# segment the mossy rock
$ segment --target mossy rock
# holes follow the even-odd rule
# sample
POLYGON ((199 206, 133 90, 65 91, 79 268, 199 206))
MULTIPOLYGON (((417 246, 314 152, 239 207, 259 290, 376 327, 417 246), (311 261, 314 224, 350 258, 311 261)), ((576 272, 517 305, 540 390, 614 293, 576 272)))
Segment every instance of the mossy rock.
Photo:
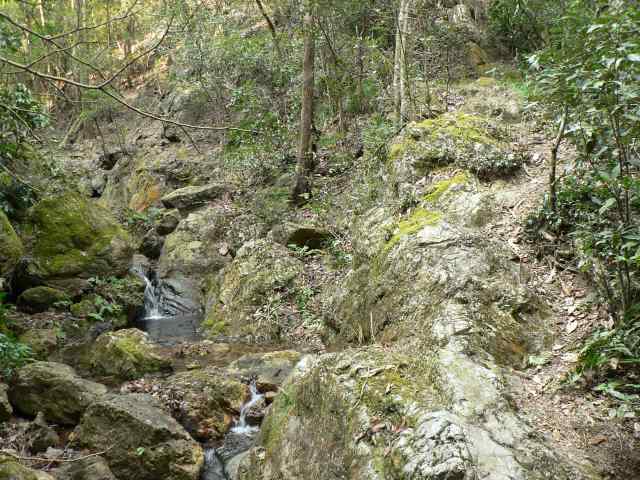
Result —
POLYGON ((20 368, 16 373, 16 377, 10 387, 9 395, 12 405, 23 414, 34 416, 41 410, 47 419, 52 422, 67 425, 75 425, 88 406, 107 392, 107 388, 103 385, 83 379, 70 367, 59 363, 38 361, 20 368))
POLYGON ((10 273, 14 268, 23 254, 24 250, 22 243, 16 233, 4 212, 0 211, 0 276, 4 276, 10 273))
POLYGON ((201 441, 208 441, 221 440, 239 414, 242 405, 249 396, 248 387, 235 376, 215 367, 207 368, 178 373, 166 379, 162 384, 163 390, 180 399, 180 408, 174 412, 174 416, 187 430, 193 437, 201 441))
POLYGON ((269 235, 275 241, 285 246, 294 245, 301 248, 316 249, 322 249, 330 240, 334 238, 330 231, 320 226, 309 224, 302 224, 291 222, 285 222, 273 228, 269 235))
POLYGON ((55 480, 55 478, 44 472, 32 469, 20 464, 18 460, 6 454, 0 454, 0 480, 55 480))
POLYGON ((111 471, 106 460, 99 456, 97 457, 92 457, 70 463, 63 464, 53 472, 57 480, 117 480, 111 471))
POLYGON ((87 352, 86 357, 82 363, 89 367, 97 375, 111 377, 121 380, 130 380, 139 378, 148 373, 171 371, 171 361, 159 353, 157 346, 150 341, 146 333, 136 329, 126 329, 113 332, 106 332, 99 336, 87 352))
POLYGON ((248 242, 239 250, 234 260, 221 272, 219 280, 213 283, 207 295, 207 310, 204 325, 212 334, 226 333, 234 335, 253 335, 269 331, 273 338, 277 336, 277 319, 272 319, 275 323, 270 325, 260 324, 254 319, 254 313, 268 301, 269 296, 275 292, 290 287, 303 270, 303 263, 293 257, 288 249, 282 245, 262 239, 248 242))
POLYGON ((284 382, 302 357, 299 352, 291 350, 284 350, 265 353, 249 354, 243 356, 229 365, 228 370, 243 376, 243 377, 255 379, 258 388, 261 392, 268 391, 276 391, 284 382))
POLYGON ((19 337, 20 342, 30 347, 36 359, 45 360, 55 351, 58 346, 58 337, 56 329, 50 328, 48 329, 30 329, 19 337))
POLYGON ((45 286, 39 286, 23 291, 18 298, 17 305, 20 310, 29 313, 37 313, 46 311, 56 303, 61 302, 69 301, 70 297, 64 292, 58 289, 45 286))
POLYGON ((228 191, 227 187, 223 184, 219 183, 216 183, 203 186, 189 186, 176 190, 165 196, 161 199, 162 204, 167 208, 174 208, 180 210, 186 210, 199 207, 221 196, 228 191))
MULTIPOLYGON (((28 263, 27 269, 29 274, 22 276, 63 290, 72 295, 77 295, 92 277, 122 276, 126 274, 133 254, 133 250, 130 237, 120 226, 110 212, 89 200, 74 194, 67 194, 62 196, 48 198, 38 203, 31 211, 26 227, 33 239, 30 253, 32 257, 28 263)), ((23 290, 29 286, 22 284, 23 290)))
POLYGON ((152 396, 137 394, 118 395, 114 394, 105 396, 91 405, 83 417, 75 432, 76 442, 79 446, 94 451, 106 451, 103 455, 116 478, 143 480, 198 480, 204 463, 204 454, 202 448, 184 429, 179 423, 162 410, 161 406, 152 396))

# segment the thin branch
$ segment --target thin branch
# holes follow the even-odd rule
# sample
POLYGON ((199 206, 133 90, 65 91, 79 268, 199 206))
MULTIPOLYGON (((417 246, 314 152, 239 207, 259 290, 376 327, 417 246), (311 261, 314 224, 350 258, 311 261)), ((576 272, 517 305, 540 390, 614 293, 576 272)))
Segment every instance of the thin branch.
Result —
POLYGON ((0 168, 2 168, 6 173, 19 182, 26 186, 35 191, 40 191, 39 189, 24 180, 1 163, 0 164, 0 168))
POLYGON ((53 459, 37 457, 25 457, 17 455, 8 450, 4 449, 0 450, 0 452, 7 455, 19 460, 28 461, 33 461, 57 463, 71 463, 76 462, 87 459, 92 457, 99 456, 108 452, 115 447, 113 445, 107 449, 102 451, 71 459, 53 459))

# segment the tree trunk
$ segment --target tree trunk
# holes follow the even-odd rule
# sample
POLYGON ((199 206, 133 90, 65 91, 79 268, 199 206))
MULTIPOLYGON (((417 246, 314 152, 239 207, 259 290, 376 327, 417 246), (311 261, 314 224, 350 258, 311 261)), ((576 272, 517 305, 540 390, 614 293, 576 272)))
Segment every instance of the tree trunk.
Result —
POLYGON ((553 146, 551 150, 551 161, 549 179, 549 195, 552 212, 557 213, 557 191, 556 184, 557 156, 559 147, 563 139, 565 133, 568 114, 568 107, 565 106, 558 132, 553 146))
POLYGON ((407 67, 408 63, 408 47, 409 37, 407 34, 409 26, 409 12, 411 4, 411 0, 400 0, 397 19, 395 45, 393 89, 394 87, 394 108, 396 116, 397 127, 399 128, 406 122, 409 117, 409 96, 408 73, 407 67))
POLYGON ((267 23, 271 34, 278 57, 282 60, 283 56, 282 52, 275 27, 275 26, 271 19, 266 12, 262 3, 261 0, 255 0, 258 7, 263 17, 267 23))
POLYGON ((314 27, 310 0, 305 4, 304 29, 304 50, 303 73, 303 94, 302 101, 299 148, 295 180, 291 197, 293 203, 300 205, 306 201, 310 192, 310 181, 309 177, 312 173, 314 160, 311 148, 313 114, 314 92, 315 46, 314 27))

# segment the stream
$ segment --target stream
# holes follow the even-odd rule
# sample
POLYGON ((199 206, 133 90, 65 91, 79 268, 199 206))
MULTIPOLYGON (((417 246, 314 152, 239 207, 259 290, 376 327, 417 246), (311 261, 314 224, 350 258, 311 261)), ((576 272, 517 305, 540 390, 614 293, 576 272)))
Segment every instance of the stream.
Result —
MULTIPOLYGON (((135 265, 131 270, 143 279, 145 286, 143 312, 136 321, 136 326, 147 333, 154 342, 166 346, 176 345, 181 342, 198 340, 201 338, 198 329, 202 316, 200 312, 171 312, 166 306, 164 302, 162 282, 152 270, 141 265, 135 265)), ((205 446, 205 464, 201 476, 201 480, 233 480, 236 476, 238 466, 245 453, 252 447, 260 429, 259 425, 252 424, 249 417, 253 408, 257 407, 264 399, 264 395, 259 392, 255 380, 252 380, 249 386, 251 396, 241 407, 239 418, 234 421, 234 425, 225 436, 221 446, 213 447, 205 446)))

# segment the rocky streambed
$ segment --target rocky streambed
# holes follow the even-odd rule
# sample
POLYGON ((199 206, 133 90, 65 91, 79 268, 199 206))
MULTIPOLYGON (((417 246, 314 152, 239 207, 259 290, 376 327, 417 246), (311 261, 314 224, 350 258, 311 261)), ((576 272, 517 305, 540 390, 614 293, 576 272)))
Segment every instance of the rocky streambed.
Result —
MULTIPOLYGON (((407 126, 389 147, 386 161, 354 168, 348 177, 326 179, 328 214, 291 209, 282 195, 290 176, 250 192, 236 192, 216 178, 207 177, 202 163, 197 185, 183 185, 175 175, 177 156, 147 145, 133 158, 122 157, 105 175, 104 196, 95 204, 76 194, 36 206, 22 229, 31 235, 24 245, 16 245, 17 234, 3 236, 12 241, 12 283, 17 303, 27 316, 19 333, 39 351, 40 360, 21 367, 8 385, 0 387, 0 415, 12 419, 3 426, 6 445, 0 458, 0 479, 196 480, 200 478, 239 480, 353 480, 598 479, 596 467, 555 449, 513 405, 508 378, 532 356, 550 348, 553 315, 543 298, 529 286, 527 266, 495 229, 520 201, 514 179, 526 157, 507 131, 486 115, 460 110, 407 126), (145 208, 154 204, 160 211, 138 247, 154 258, 155 268, 144 267, 142 279, 128 273, 135 244, 104 206, 117 204, 145 208), (96 308, 97 295, 118 300, 124 307, 118 313, 96 308), (71 303, 66 313, 42 312, 60 301, 71 303), (148 314, 141 317, 139 307, 146 302, 148 314), (70 203, 80 214, 65 211, 70 203), (95 280, 112 274, 116 280, 95 280)), ((511 100, 495 82, 485 80, 469 87, 478 97, 502 95, 511 100)))

